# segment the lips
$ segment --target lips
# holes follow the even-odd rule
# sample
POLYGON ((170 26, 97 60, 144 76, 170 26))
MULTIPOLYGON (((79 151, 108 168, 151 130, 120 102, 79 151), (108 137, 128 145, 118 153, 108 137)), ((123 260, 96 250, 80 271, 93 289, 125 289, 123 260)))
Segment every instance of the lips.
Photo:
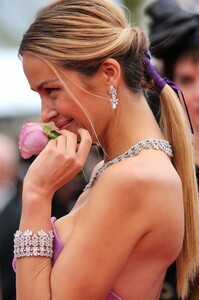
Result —
POLYGON ((56 127, 60 130, 65 129, 67 129, 73 120, 74 119, 71 119, 67 120, 60 122, 55 123, 56 127))

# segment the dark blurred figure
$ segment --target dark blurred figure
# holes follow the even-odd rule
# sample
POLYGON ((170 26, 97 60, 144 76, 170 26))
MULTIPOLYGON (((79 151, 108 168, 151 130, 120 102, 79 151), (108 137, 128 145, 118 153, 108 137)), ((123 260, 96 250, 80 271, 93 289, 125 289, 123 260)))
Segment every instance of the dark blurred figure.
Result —
POLYGON ((4 300, 2 298, 2 288, 0 283, 0 300, 4 300))
MULTIPOLYGON (((149 33, 151 41, 151 45, 150 49, 151 53, 156 60, 157 65, 162 71, 162 75, 167 77, 176 83, 181 89, 184 95, 189 114, 194 131, 192 136, 195 156, 196 170, 198 180, 199 182, 199 15, 186 11, 179 7, 178 3, 174 0, 158 0, 147 7, 145 11, 150 18, 149 29, 149 33)), ((168 270, 160 300, 177 300, 176 289, 176 284, 175 263, 168 270)), ((189 299, 194 300, 199 300, 199 290, 197 286, 192 289, 189 299)), ((152 101, 156 111, 157 112, 159 108, 157 98, 152 97, 152 101)), ((199 280, 197 284, 199 286, 199 280)))
POLYGON ((20 214, 21 212, 20 191, 20 187, 18 179, 19 169, 19 161, 18 150, 13 140, 5 135, 0 134, 0 281, 1 279, 0 286, 2 290, 2 294, 3 300, 12 300, 16 299, 15 294, 15 274, 12 269, 13 249, 13 236, 19 225, 20 214))

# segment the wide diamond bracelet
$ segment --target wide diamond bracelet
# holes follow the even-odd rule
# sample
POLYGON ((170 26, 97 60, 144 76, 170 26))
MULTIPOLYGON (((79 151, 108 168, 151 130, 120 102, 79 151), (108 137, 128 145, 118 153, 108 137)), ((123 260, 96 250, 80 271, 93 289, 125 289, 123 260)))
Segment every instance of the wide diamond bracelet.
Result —
POLYGON ((47 233, 43 230, 39 230, 38 232, 33 234, 31 230, 27 230, 23 232, 19 230, 17 230, 14 235, 14 258, 39 256, 48 257, 52 258, 53 254, 53 243, 54 235, 52 230, 47 233))

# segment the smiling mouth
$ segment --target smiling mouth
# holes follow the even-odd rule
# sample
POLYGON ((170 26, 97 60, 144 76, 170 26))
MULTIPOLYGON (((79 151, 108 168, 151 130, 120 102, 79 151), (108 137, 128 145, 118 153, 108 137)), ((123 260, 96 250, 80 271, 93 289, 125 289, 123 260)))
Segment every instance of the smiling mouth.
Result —
POLYGON ((72 123, 73 119, 70 119, 70 120, 62 122, 55 123, 56 127, 60 130, 65 129, 67 129, 71 123, 72 123))

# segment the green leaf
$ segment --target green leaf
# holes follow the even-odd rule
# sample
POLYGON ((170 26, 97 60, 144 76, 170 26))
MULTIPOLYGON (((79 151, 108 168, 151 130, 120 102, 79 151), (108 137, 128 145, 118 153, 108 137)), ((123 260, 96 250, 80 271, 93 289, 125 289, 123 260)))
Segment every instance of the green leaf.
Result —
POLYGON ((61 135, 61 134, 54 130, 52 130, 51 126, 48 125, 43 122, 41 122, 41 125, 45 134, 48 136, 49 140, 54 139, 59 136, 61 135))
POLYGON ((54 130, 52 130, 49 135, 48 134, 49 139, 54 139, 59 136, 61 135, 61 134, 54 130))
POLYGON ((41 122, 41 125, 43 129, 44 133, 45 133, 49 136, 52 130, 52 128, 48 125, 43 122, 41 122))

